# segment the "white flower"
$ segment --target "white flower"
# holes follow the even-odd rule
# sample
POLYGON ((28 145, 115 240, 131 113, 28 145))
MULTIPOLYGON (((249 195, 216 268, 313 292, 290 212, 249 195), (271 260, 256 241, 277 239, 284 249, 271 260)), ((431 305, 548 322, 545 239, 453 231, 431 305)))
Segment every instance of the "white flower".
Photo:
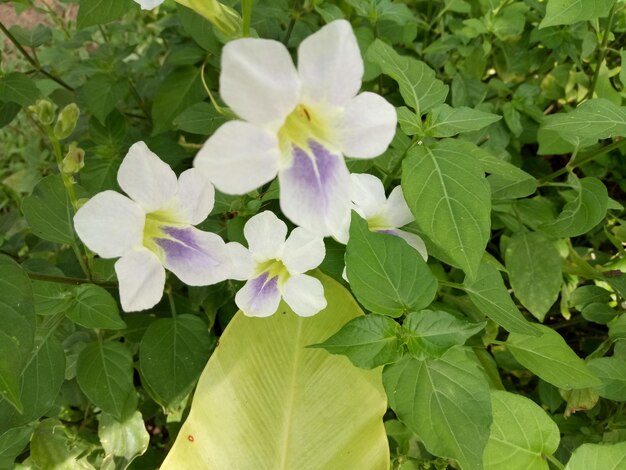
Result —
POLYGON ((133 0, 140 5, 142 9, 147 10, 152 9, 158 6, 164 2, 164 0, 133 0))
POLYGON ((401 186, 394 187, 387 199, 382 181, 378 178, 369 174, 351 174, 353 189, 353 208, 361 217, 367 221, 370 230, 394 235, 401 237, 412 247, 420 253, 426 261, 428 257, 426 247, 423 241, 418 235, 399 229, 415 220, 405 200, 401 186))
POLYGON ((277 311, 282 297, 295 313, 301 316, 313 316, 327 306, 321 281, 304 273, 319 266, 325 257, 325 247, 322 238, 300 227, 295 228, 286 240, 287 226, 273 212, 265 211, 249 219, 244 228, 244 236, 248 242, 252 263, 245 268, 246 260, 239 255, 238 263, 241 270, 248 269, 247 283, 236 294, 235 301, 238 307, 248 316, 265 317, 272 315, 277 311))
POLYGON ((125 311, 143 310, 154 306, 162 297, 165 280, 165 267, 186 284, 195 286, 212 284, 227 279, 231 273, 231 258, 245 249, 239 244, 226 244, 218 235, 201 231, 193 227, 208 216, 214 205, 214 188, 197 170, 191 169, 182 173, 178 179, 170 167, 149 150, 145 143, 137 142, 129 150, 119 169, 117 178, 119 185, 131 198, 110 190, 97 194, 78 210, 74 218, 76 232, 86 246, 103 258, 121 258, 114 264, 119 283, 121 303, 125 311))
POLYGON ((382 97, 370 92, 358 93, 363 75, 363 63, 351 25, 346 20, 337 20, 325 26, 302 42, 298 50, 298 70, 294 66, 287 48, 277 41, 245 38, 230 42, 223 48, 220 81, 220 96, 242 120, 228 121, 212 135, 197 155, 194 165, 203 171, 220 191, 230 194, 244 194, 270 181, 278 174, 280 186, 280 205, 283 213, 294 223, 323 236, 331 235, 341 242, 347 241, 350 216, 351 186, 350 177, 343 156, 358 158, 373 158, 385 151, 394 136, 397 119, 395 109, 382 97))

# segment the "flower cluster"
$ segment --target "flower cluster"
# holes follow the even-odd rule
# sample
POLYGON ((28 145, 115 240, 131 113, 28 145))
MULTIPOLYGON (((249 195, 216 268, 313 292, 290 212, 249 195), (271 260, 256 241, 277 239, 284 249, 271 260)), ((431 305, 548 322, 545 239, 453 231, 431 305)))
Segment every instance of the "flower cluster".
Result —
MULTIPOLYGON (((276 312, 282 298, 299 316, 312 316, 327 306, 321 282, 305 273, 319 266, 325 257, 324 236, 331 236, 343 243, 347 243, 351 210, 356 210, 368 223, 371 230, 398 235, 426 257, 424 245, 418 236, 398 229, 414 220, 398 187, 386 198, 382 181, 371 175, 349 173, 343 156, 372 159, 385 151, 394 136, 397 118, 394 107, 377 94, 360 91, 364 66, 354 34, 348 21, 338 19, 301 42, 296 69, 285 46, 276 41, 244 38, 229 42, 223 49, 220 92, 222 98, 241 119, 224 123, 206 142, 194 160, 194 167, 177 177, 170 167, 151 152, 142 141, 131 146, 118 172, 118 184, 127 196, 113 191, 100 192, 79 209, 74 220, 77 234, 90 249, 103 258, 120 258, 115 264, 122 306, 128 312, 152 307, 162 298, 167 269, 190 286, 208 285, 230 279, 247 281, 235 296, 236 304, 247 315, 265 317, 276 312), (217 235, 194 228, 210 214, 214 203, 214 187, 227 194, 246 194, 279 176, 280 206, 285 216, 298 226, 287 236, 287 226, 271 212, 258 213, 247 222, 243 231, 249 247, 236 243, 226 243, 217 235)), ((146 7, 160 2, 143 2, 146 7)))

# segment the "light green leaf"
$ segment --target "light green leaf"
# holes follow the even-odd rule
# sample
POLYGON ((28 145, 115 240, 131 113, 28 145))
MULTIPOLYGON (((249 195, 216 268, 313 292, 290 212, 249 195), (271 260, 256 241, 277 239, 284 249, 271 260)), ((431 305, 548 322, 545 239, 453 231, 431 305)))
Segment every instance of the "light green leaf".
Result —
POLYGON ((126 468, 137 456, 141 455, 147 450, 150 439, 150 435, 146 429, 143 417, 139 411, 135 411, 131 416, 124 421, 120 422, 108 414, 102 412, 99 416, 98 436, 105 452, 105 457, 100 468, 103 470, 114 470, 120 468, 126 468))
POLYGON ((442 251, 471 277, 475 276, 490 235, 490 219, 491 201, 489 187, 482 170, 475 160, 467 155, 467 148, 462 142, 451 140, 443 140, 429 147, 419 146, 410 151, 403 163, 402 186, 404 195, 420 229, 442 251))
POLYGON ((368 60, 380 66, 384 74, 389 76, 398 83, 401 94, 406 104, 414 109, 418 115, 423 114, 434 107, 444 102, 448 92, 448 86, 436 78, 434 71, 424 63, 414 58, 400 55, 390 46, 377 38, 369 47, 366 55, 368 60))
POLYGON ((482 263, 474 280, 467 279, 464 285, 465 289, 474 305, 484 314, 508 331, 532 335, 539 335, 533 324, 528 322, 514 304, 497 269, 491 265, 486 263, 482 263))
POLYGON ((311 346, 323 348, 332 354, 342 354, 346 356, 358 367, 371 369, 397 361, 402 356, 401 327, 396 321, 384 316, 371 314, 357 317, 347 323, 335 334, 323 342, 311 346))
POLYGON ((480 148, 477 147, 475 152, 472 153, 479 161, 485 172, 491 174, 486 178, 491 188, 491 196, 493 200, 520 198, 525 197, 535 192, 537 187, 537 180, 531 175, 512 164, 496 157, 480 148))
POLYGON ((106 23, 118 19, 124 14, 137 6, 132 0, 81 0, 77 18, 77 27, 80 29, 93 25, 106 23))
POLYGON ((616 401, 626 401, 626 376, 624 372, 626 371, 626 361, 615 357, 603 357, 590 360, 587 364, 590 370, 601 380, 602 384, 594 389, 601 397, 616 401))
POLYGON ((505 468, 509 470, 549 470, 545 457, 553 454, 558 447, 560 439, 559 428, 540 406, 531 400, 522 396, 507 392, 494 390, 491 394, 493 415, 493 422, 489 439, 484 454, 484 470, 500 470, 505 468))
POLYGON ((561 258, 553 242, 540 232, 517 232, 511 238, 506 249, 505 262, 510 282, 516 297, 537 319, 543 322, 546 314, 559 296, 563 280, 561 268, 561 258))
POLYGON ((10 33, 16 38, 21 45, 33 48, 38 47, 52 39, 52 34, 50 29, 42 24, 38 24, 33 28, 29 30, 26 29, 17 24, 15 24, 9 28, 10 33))
POLYGON ((437 289, 437 281, 420 254, 399 237, 393 235, 371 232, 366 222, 353 211, 350 229, 350 237, 346 250, 346 268, 352 291, 365 308, 373 312, 397 317, 407 312, 421 309, 429 305, 435 297, 437 289))
POLYGON ((9 102, 16 103, 22 106, 27 106, 34 103, 41 94, 30 77, 22 73, 16 72, 11 73, 8 73, 0 77, 0 96, 3 102, 9 102))
POLYGON ((88 79, 80 90, 80 94, 88 111, 90 111, 104 126, 106 118, 112 110, 116 107, 117 103, 127 95, 129 88, 128 80, 115 79, 111 74, 99 73, 92 76, 88 79))
POLYGON ((390 405, 400 420, 419 436, 427 450, 434 455, 458 460, 462 469, 481 469, 483 452, 489 436, 489 430, 492 420, 489 385, 477 365, 461 347, 448 350, 440 359, 422 361, 415 358, 407 357, 398 362, 384 368, 383 379, 390 405))
POLYGON ((475 131, 479 130, 501 119, 501 116, 477 110, 467 107, 462 107, 454 108, 446 104, 441 104, 430 111, 425 127, 425 135, 435 137, 451 137, 460 133, 475 131))
POLYGON ((603 470, 622 470, 626 464, 626 442, 622 442, 615 444, 583 444, 574 451, 568 463, 564 470, 590 470, 594 469, 603 470))
POLYGON ((541 230, 555 237, 560 237, 564 238, 578 236, 586 233, 601 222, 604 218, 606 214, 608 206, 608 193, 606 187, 599 179, 592 177, 588 177, 579 180, 575 180, 579 183, 578 193, 575 199, 564 206, 557 219, 553 222, 540 226, 541 230))
POLYGON ((33 435, 30 449, 31 451, 30 458, 37 468, 56 470, 95 470, 95 467, 90 464, 87 457, 89 447, 87 443, 71 435, 68 429, 57 419, 46 419, 39 424, 33 435))
POLYGON ((174 407, 189 394, 195 385, 209 357, 214 345, 214 341, 209 334, 207 325, 198 317, 188 314, 178 315, 174 318, 160 319, 151 323, 143 336, 140 347, 140 367, 143 380, 147 382, 149 388, 159 403, 166 407, 174 407))
POLYGON ((193 105, 184 111, 174 119, 174 126, 183 131, 203 135, 210 135, 227 120, 223 115, 218 113, 212 104, 204 102, 200 102, 193 105))
POLYGON ((616 0, 548 0, 546 11, 546 15, 540 24, 539 28, 558 25, 569 25, 577 22, 589 20, 601 17, 606 17, 616 0))
POLYGON ((76 378, 81 389, 94 405, 118 419, 122 420, 134 411, 137 399, 133 381, 133 362, 131 353, 124 344, 117 342, 103 342, 99 340, 86 346, 80 353, 77 364, 77 373, 76 378))
POLYGON ((46 316, 64 312, 72 305, 72 287, 61 283, 45 281, 33 281, 32 284, 35 303, 35 311, 37 315, 46 316))
POLYGON ((74 297, 70 307, 66 312, 67 317, 76 323, 86 328, 103 329, 121 329, 126 327, 125 322, 120 318, 118 306, 116 300, 104 288, 91 284, 82 284, 75 289, 74 293, 74 297))
POLYGON ((511 333, 506 343, 507 347, 518 362, 545 381, 565 390, 580 389, 598 386, 602 384, 582 359, 578 357, 557 332, 548 327, 541 325, 535 325, 542 332, 542 336, 531 336, 515 333, 511 333))
POLYGON ((399 124, 402 131, 406 134, 410 136, 415 135, 422 135, 424 134, 422 118, 414 112, 405 106, 402 106, 396 109, 399 124))
POLYGON ((568 141, 573 137, 577 139, 593 139, 597 140, 617 136, 626 136, 626 107, 616 105, 605 99, 598 98, 586 101, 573 111, 549 115, 544 118, 542 129, 556 131, 563 138, 568 141))
POLYGON ((485 322, 471 323, 455 317, 447 312, 441 311, 423 310, 419 312, 411 312, 404 321, 402 328, 405 334, 407 345, 410 353, 419 358, 438 357, 455 345, 463 345, 465 341, 485 327, 485 322))
POLYGON ((225 469, 230 468, 269 470, 283 468, 306 470, 323 468, 334 469, 389 468, 389 450, 382 419, 387 407, 379 370, 367 371, 356 368, 345 358, 328 354, 325 350, 305 347, 323 341, 349 321, 362 313, 347 291, 329 277, 321 276, 328 307, 313 317, 303 318, 295 315, 283 304, 274 316, 263 319, 246 317, 240 312, 231 320, 199 381, 189 415, 161 469, 176 470, 183 468, 225 469), (242 435, 247 443, 242 445, 242 435))

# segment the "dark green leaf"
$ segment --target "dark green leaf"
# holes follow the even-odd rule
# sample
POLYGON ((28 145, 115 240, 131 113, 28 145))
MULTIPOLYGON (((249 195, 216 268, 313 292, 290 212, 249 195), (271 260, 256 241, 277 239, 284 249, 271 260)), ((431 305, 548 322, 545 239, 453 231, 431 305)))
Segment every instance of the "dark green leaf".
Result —
POLYGON ((582 21, 594 19, 600 17, 606 17, 616 0, 549 0, 546 9, 546 14, 539 26, 541 28, 558 25, 567 25, 582 21))
POLYGON ((80 29, 93 25, 107 23, 117 19, 130 10, 137 7, 135 3, 131 0, 81 0, 77 18, 77 27, 80 29))
POLYGON ((117 103, 127 95, 129 89, 128 80, 124 79, 116 79, 109 74, 99 73, 89 78, 81 88, 80 93, 87 109, 90 112, 104 125, 106 118, 112 110, 116 107, 117 103))
POLYGON ((590 360, 587 364, 589 368, 601 381, 602 385, 593 388, 601 397, 616 401, 626 401, 626 361, 615 357, 603 357, 590 360))
POLYGON ((16 24, 10 27, 9 29, 11 33, 18 41, 21 45, 33 48, 38 47, 52 39, 51 29, 41 24, 39 24, 32 29, 28 30, 16 24))
POLYGON ((451 137, 460 133, 475 131, 479 130, 501 119, 501 116, 477 110, 467 107, 463 107, 453 108, 446 104, 442 104, 432 109, 428 117, 425 128, 425 135, 435 137, 451 137))
POLYGON ((17 341, 1 331, 0 332, 0 395, 6 400, 14 406, 17 411, 23 414, 23 405, 20 399, 20 380, 23 362, 20 349, 17 341))
POLYGON ((70 308, 66 312, 67 317, 76 323, 86 328, 103 329, 122 329, 126 327, 125 322, 120 318, 117 303, 111 294, 101 287, 91 284, 83 284, 75 289, 70 308))
POLYGON ((207 136, 211 134, 227 120, 223 115, 218 113, 213 105, 205 102, 201 102, 190 107, 184 111, 174 119, 174 126, 183 131, 207 136))
POLYGON ((12 72, 0 77, 0 96, 3 102, 11 102, 16 103, 22 106, 27 106, 34 103, 41 94, 30 77, 22 73, 12 72))

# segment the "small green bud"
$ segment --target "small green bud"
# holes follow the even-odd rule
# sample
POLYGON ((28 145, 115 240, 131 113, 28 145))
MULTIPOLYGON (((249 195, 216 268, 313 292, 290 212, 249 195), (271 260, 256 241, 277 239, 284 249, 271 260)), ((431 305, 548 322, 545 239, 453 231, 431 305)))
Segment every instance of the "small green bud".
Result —
POLYGON ((242 21, 241 17, 237 11, 223 4, 216 0, 175 0, 180 4, 193 10, 208 20, 220 31, 229 38, 240 37, 242 29, 242 21))
POLYGON ((35 105, 28 106, 28 110, 34 114, 35 114, 40 123, 45 125, 49 125, 53 123, 55 118, 55 106, 51 101, 44 99, 37 101, 35 105))
POLYGON ((63 108, 60 113, 54 128, 54 133, 57 138, 61 140, 67 138, 73 131, 80 115, 80 110, 75 103, 71 103, 63 108))
POLYGON ((69 175, 75 174, 79 172, 84 166, 84 157, 85 153, 83 149, 79 148, 76 143, 77 142, 72 142, 70 145, 67 153, 63 160, 62 168, 62 172, 69 175))

